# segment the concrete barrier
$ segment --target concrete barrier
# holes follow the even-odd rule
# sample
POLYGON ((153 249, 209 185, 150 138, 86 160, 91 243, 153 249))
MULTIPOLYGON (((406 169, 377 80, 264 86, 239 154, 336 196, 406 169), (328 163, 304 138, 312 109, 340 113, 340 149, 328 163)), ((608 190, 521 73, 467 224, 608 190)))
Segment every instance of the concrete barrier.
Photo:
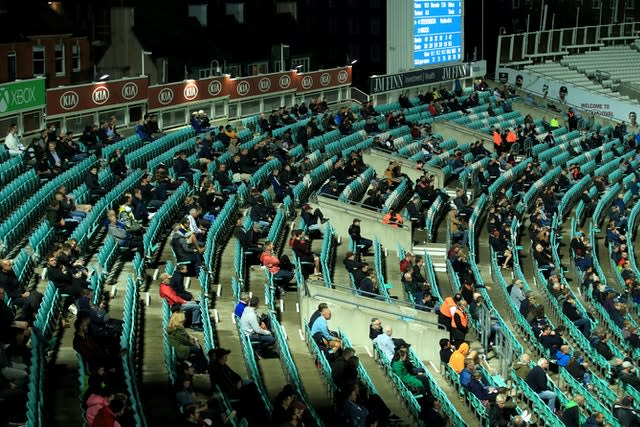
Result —
POLYGON ((364 153, 363 158, 364 163, 374 168, 379 176, 382 175, 388 166, 389 162, 394 161, 401 162, 403 163, 402 172, 410 178, 413 184, 415 184, 416 180, 422 176, 424 171, 435 176, 435 180, 434 185, 438 188, 444 187, 444 174, 441 169, 425 164, 422 170, 416 169, 416 163, 400 156, 394 154, 386 153, 372 149, 364 153))
POLYGON ((302 332, 311 315, 316 310, 319 303, 327 303, 332 312, 332 317, 328 323, 331 330, 342 330, 347 334, 357 352, 361 353, 365 347, 372 352, 372 344, 369 338, 369 325, 373 317, 381 319, 383 325, 392 327, 393 337, 401 338, 410 343, 422 360, 433 361, 435 365, 439 366, 439 347, 438 343, 441 338, 448 338, 450 333, 437 327, 437 314, 419 311, 397 302, 391 303, 355 295, 348 289, 332 289, 324 287, 320 282, 309 282, 305 292, 300 292, 300 309, 302 332))
POLYGON ((361 228, 362 236, 372 240, 377 237, 383 246, 387 248, 395 251, 399 243, 404 248, 412 248, 411 227, 410 221, 402 228, 396 228, 381 222, 383 215, 382 213, 354 205, 347 204, 331 198, 319 195, 316 202, 310 203, 314 208, 319 208, 323 212, 324 216, 330 218, 331 225, 335 228, 336 234, 342 236, 343 240, 348 238, 348 229, 355 217, 361 219, 361 228))

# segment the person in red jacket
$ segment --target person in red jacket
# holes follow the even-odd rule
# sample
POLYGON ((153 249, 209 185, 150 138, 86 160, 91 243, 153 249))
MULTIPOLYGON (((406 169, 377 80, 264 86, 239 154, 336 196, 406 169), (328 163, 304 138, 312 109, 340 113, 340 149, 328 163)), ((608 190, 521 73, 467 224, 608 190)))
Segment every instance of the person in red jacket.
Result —
POLYGON ((159 288, 160 297, 166 300, 170 307, 176 305, 180 305, 180 310, 186 313, 190 313, 191 319, 191 329, 195 331, 202 331, 202 319, 200 307, 198 302, 194 300, 188 301, 177 295, 175 290, 171 287, 170 282, 172 276, 167 273, 162 273, 160 276, 161 282, 159 288))
POLYGON ((117 421, 117 417, 123 415, 125 408, 125 403, 120 399, 113 399, 108 406, 105 406, 99 410, 90 427, 120 427, 120 423, 117 421))
POLYGON ((286 270, 280 269, 280 261, 277 256, 273 252, 273 242, 265 242, 263 247, 263 251, 260 257, 260 260, 263 266, 267 268, 272 275, 276 278, 282 277, 287 284, 293 277, 293 272, 286 270))

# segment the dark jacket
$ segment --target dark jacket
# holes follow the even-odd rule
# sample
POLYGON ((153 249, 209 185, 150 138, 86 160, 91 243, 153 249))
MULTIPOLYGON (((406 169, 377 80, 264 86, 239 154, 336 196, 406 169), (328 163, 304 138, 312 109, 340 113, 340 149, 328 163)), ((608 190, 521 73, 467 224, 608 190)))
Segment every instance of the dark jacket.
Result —
POLYGON ((574 400, 569 400, 566 405, 563 413, 561 417, 561 421, 565 424, 565 427, 580 427, 580 412, 578 404, 574 400))
POLYGON ((536 366, 531 370, 527 376, 526 382, 531 388, 534 392, 539 393, 543 391, 548 390, 546 373, 542 367, 536 366))

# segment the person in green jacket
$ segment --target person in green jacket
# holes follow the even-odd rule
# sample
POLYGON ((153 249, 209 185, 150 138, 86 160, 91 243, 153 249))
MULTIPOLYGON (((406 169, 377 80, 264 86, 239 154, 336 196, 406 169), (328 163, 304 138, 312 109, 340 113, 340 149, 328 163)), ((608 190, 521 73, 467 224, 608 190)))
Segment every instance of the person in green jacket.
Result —
POLYGON ((427 378, 423 374, 413 375, 407 368, 408 362, 409 364, 407 351, 405 348, 401 348, 396 351, 391 363, 392 372, 397 375, 406 386, 416 394, 423 394, 430 389, 427 378))
POLYGON ((582 395, 576 394, 573 398, 566 403, 563 413, 561 417, 561 421, 565 424, 566 427, 580 427, 580 409, 584 404, 585 399, 582 395))
POLYGON ((174 348, 176 356, 177 362, 188 361, 194 364, 197 373, 202 373, 206 371, 207 366, 207 362, 202 349, 198 344, 196 338, 190 336, 184 327, 185 317, 184 312, 178 311, 171 315, 167 328, 167 335, 169 344, 174 348))

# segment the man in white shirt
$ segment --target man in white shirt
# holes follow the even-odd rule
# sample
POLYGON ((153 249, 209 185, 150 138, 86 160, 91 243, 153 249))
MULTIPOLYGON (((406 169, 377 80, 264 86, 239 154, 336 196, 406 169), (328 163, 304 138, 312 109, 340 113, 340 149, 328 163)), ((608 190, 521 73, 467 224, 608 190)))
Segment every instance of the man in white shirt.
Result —
POLYGON ((378 335, 373 341, 380 349, 386 356, 389 362, 392 360, 395 353, 395 346, 394 342, 392 338, 392 328, 389 326, 385 326, 382 334, 378 335))
MULTIPOLYGON (((243 333, 250 338, 250 340, 259 343, 259 351, 261 351, 275 343, 275 339, 269 330, 264 325, 259 322, 256 310, 259 304, 259 298, 254 296, 250 300, 249 306, 245 308, 240 319, 240 328, 243 333)), ((257 355, 260 359, 262 356, 258 351, 257 355)))
POLYGON ((206 240, 206 231, 199 226, 197 222, 197 217, 199 216, 199 212, 197 208, 191 208, 187 217, 189 224, 189 230, 197 237, 198 241, 202 242, 206 240))
POLYGON ((22 155, 25 149, 24 145, 21 143, 20 138, 18 134, 18 129, 16 124, 11 124, 4 143, 11 156, 22 155))

